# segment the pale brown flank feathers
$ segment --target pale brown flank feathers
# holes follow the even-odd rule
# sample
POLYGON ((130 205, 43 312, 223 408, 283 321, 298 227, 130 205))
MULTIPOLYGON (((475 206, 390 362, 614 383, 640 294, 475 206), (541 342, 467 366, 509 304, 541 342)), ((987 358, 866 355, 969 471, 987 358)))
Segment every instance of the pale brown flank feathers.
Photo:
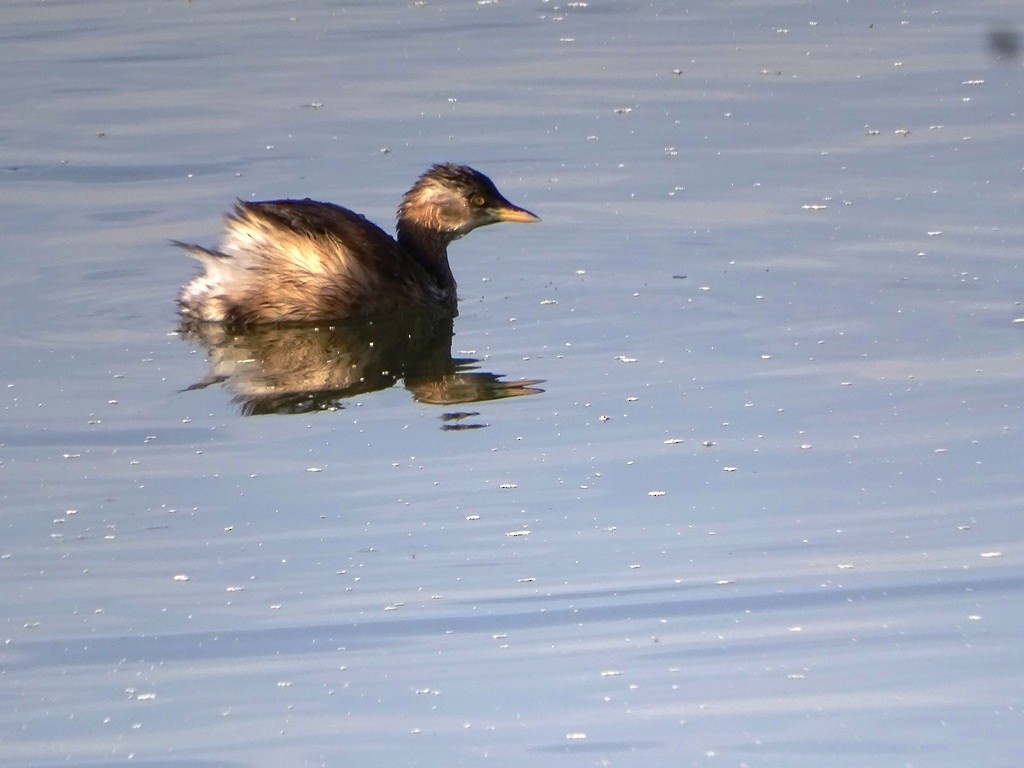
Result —
POLYGON ((418 307, 439 307, 457 313, 456 284, 447 259, 447 245, 477 227, 501 221, 526 222, 539 221, 535 215, 506 201, 488 177, 466 166, 447 164, 431 167, 404 196, 397 217, 397 241, 364 217, 338 205, 305 199, 239 203, 225 218, 225 231, 216 249, 174 241, 202 262, 206 270, 183 287, 178 301, 185 320, 234 324, 312 322, 418 307))

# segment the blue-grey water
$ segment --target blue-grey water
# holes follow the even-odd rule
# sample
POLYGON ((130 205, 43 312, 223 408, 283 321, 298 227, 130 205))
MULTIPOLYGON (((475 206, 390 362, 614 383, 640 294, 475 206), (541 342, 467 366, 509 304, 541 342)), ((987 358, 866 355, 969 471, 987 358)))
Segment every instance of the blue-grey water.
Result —
POLYGON ((0 325, 0 763, 6 766, 669 766, 1018 766, 1024 758, 1024 305, 1024 65, 1019 57, 1024 13, 1015 2, 866 3, 444 0, 371 2, 7 0, 0 9, 0 325), (449 367, 425 380, 404 350, 361 391, 331 363, 359 345, 333 331, 259 341, 186 337, 178 332, 174 296, 196 267, 167 241, 214 242, 221 214, 237 198, 307 197, 340 201, 388 227, 400 195, 430 162, 470 162, 544 223, 485 228, 450 249, 462 296, 451 348, 429 346, 449 367), (284 377, 271 350, 303 350, 316 364, 284 377), (311 400, 294 382, 317 380, 331 395, 311 400))

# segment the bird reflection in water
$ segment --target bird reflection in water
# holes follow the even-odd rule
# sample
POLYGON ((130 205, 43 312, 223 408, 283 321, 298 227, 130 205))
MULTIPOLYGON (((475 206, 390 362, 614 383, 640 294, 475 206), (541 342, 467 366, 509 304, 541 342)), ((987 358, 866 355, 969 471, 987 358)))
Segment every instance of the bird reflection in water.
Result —
MULTIPOLYGON (((340 409, 347 398, 392 387, 400 381, 418 402, 450 406, 540 393, 539 380, 503 381, 502 375, 478 370, 476 358, 452 358, 453 320, 449 313, 417 310, 364 318, 347 319, 319 326, 255 326, 243 329, 208 323, 183 324, 182 336, 203 346, 208 354, 209 373, 184 391, 195 390, 222 383, 233 395, 233 401, 244 415, 291 414, 340 409)), ((472 429, 487 425, 471 421, 480 413, 460 410, 446 413, 442 418, 444 430, 472 429)))

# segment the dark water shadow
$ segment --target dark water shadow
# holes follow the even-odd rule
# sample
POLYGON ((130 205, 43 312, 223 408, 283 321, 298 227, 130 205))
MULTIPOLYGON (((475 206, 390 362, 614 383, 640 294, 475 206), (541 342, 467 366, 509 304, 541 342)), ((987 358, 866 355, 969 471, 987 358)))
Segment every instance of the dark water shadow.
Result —
MULTIPOLYGON (((477 370, 478 358, 452 358, 453 319, 444 313, 406 312, 373 317, 346 320, 323 326, 274 326, 238 330, 210 324, 183 325, 182 336, 207 350, 209 374, 183 391, 191 391, 222 383, 230 392, 242 415, 292 414, 341 409, 346 399, 395 386, 400 380, 418 402, 440 405, 472 403, 540 393, 539 380, 504 381, 501 374, 477 370)), ((455 411, 442 415, 442 429, 465 429, 483 425, 467 421, 478 414, 471 411, 455 411)))

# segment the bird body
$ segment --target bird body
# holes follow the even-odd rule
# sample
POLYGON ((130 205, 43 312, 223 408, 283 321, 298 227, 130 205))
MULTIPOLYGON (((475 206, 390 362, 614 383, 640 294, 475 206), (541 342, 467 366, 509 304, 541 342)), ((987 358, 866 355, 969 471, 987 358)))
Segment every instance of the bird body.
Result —
POLYGON ((338 205, 310 200, 240 201, 225 218, 225 231, 216 249, 174 241, 200 261, 206 270, 183 287, 178 302, 185 320, 233 324, 314 322, 418 307, 446 309, 457 315, 456 284, 447 259, 447 245, 475 228, 500 221, 531 222, 539 219, 533 214, 506 201, 488 177, 466 166, 446 164, 429 168, 403 198, 397 217, 397 239, 359 214, 338 205))

